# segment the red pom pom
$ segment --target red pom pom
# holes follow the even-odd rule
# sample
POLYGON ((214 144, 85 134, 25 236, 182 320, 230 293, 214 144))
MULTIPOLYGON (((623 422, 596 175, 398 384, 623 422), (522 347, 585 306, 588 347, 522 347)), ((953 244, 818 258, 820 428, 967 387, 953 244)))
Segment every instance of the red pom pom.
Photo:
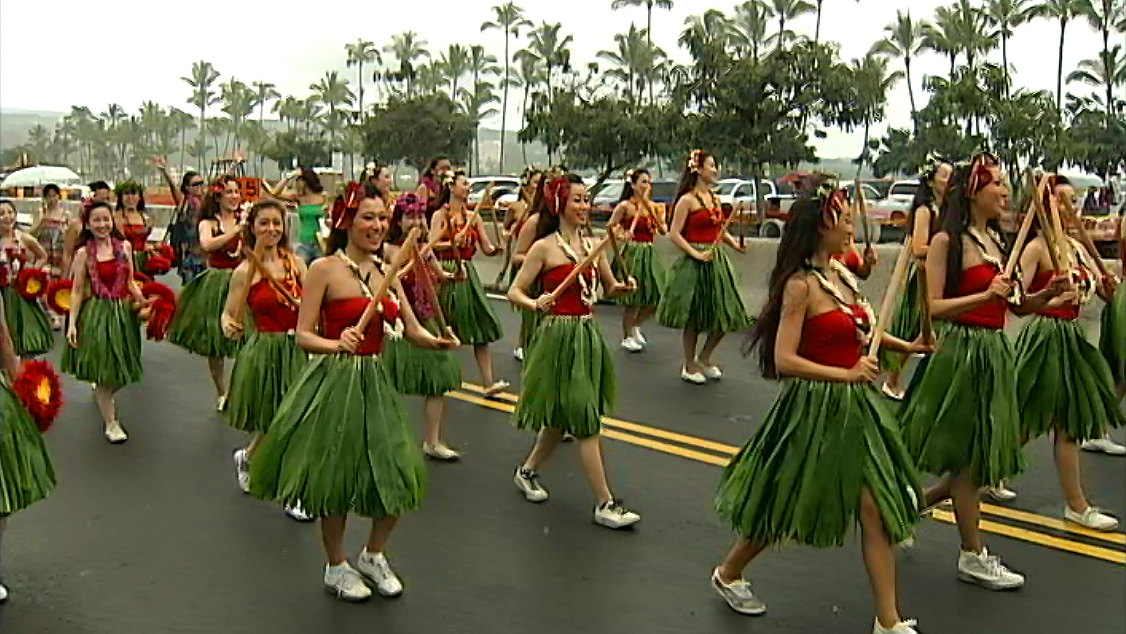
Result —
POLYGON ((152 281, 150 277, 144 273, 139 271, 134 271, 134 281, 140 284, 144 284, 152 281))
POLYGON ((69 280, 57 280, 49 285, 46 292, 46 302, 48 307, 57 314, 65 316, 69 314, 71 305, 71 294, 73 287, 73 281, 69 280))
POLYGON ((174 291, 166 285, 156 282, 150 282, 143 285, 141 289, 142 294, 147 298, 156 300, 148 307, 148 314, 146 330, 146 335, 150 340, 161 341, 166 337, 168 328, 177 308, 177 299, 174 291))
POLYGON ((171 245, 162 242, 155 247, 155 253, 171 262, 171 261, 175 259, 175 252, 171 245))
POLYGON ((40 360, 24 361, 12 387, 13 391, 36 422, 41 432, 46 432, 54 422, 63 404, 63 396, 58 375, 47 361, 40 360))
POLYGON ((17 278, 17 291, 26 299, 31 300, 35 300, 42 296, 46 291, 48 286, 48 276, 46 271, 36 268, 27 268, 20 271, 17 278))
POLYGON ((170 258, 155 254, 151 254, 146 261, 145 266, 145 271, 150 275, 162 275, 170 271, 172 267, 172 262, 170 258))

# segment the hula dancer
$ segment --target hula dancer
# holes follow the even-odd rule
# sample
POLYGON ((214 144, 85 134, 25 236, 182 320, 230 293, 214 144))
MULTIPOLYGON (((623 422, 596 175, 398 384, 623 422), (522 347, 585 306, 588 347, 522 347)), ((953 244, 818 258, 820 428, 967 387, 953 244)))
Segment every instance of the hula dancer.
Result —
MULTIPOLYGON (((536 240, 537 229, 540 216, 537 209, 548 177, 544 172, 536 171, 537 177, 533 176, 537 188, 529 195, 526 188, 522 189, 521 196, 527 200, 522 216, 513 229, 513 235, 509 287, 514 282, 531 246, 536 240)), ((535 332, 542 317, 542 312, 524 310, 518 307, 521 318, 518 346, 513 352, 514 357, 522 363, 530 349, 535 332)), ((538 281, 534 281, 529 293, 539 295, 538 281)))
MULTIPOLYGON (((455 461, 460 459, 460 453, 447 446, 442 440, 441 429, 446 401, 445 394, 461 386, 460 364, 452 351, 422 349, 401 338, 387 341, 386 363, 393 382, 401 394, 423 397, 426 427, 422 448, 425 454, 436 460, 455 461)), ((420 324, 435 337, 443 337, 441 310, 437 297, 437 290, 442 283, 451 281, 453 277, 444 271, 432 253, 427 252, 422 255, 401 279, 406 298, 420 324)), ((384 255, 393 260, 412 229, 418 228, 420 240, 416 247, 420 249, 424 248, 426 235, 425 202, 412 193, 407 193, 396 203, 384 255)))
POLYGON ((441 207, 439 201, 442 189, 441 176, 451 171, 452 167, 449 157, 439 156, 432 159, 422 176, 415 193, 421 199, 427 203, 428 216, 441 207))
MULTIPOLYGON (((927 256, 931 239, 940 229, 940 210, 953 167, 947 163, 939 161, 927 169, 920 177, 920 185, 917 189, 908 215, 907 224, 911 232, 911 253, 913 257, 908 266, 906 289, 901 296, 895 319, 889 326, 889 333, 904 340, 913 340, 921 334, 923 326, 920 304, 922 300, 919 277, 924 270, 922 264, 927 256)), ((901 355, 885 354, 881 361, 888 374, 882 390, 885 395, 897 401, 903 400, 904 393, 900 386, 900 373, 906 362, 906 357, 901 355)))
POLYGON ((78 248, 73 260, 74 283, 72 293, 67 339, 69 344, 63 352, 61 366, 63 371, 82 381, 94 384, 94 398, 103 420, 106 439, 114 445, 128 441, 127 432, 117 418, 115 395, 124 386, 139 382, 142 377, 140 321, 134 306, 148 304, 134 280, 131 247, 114 227, 112 213, 108 204, 96 203, 83 212, 84 228, 78 239, 78 248))
MULTIPOLYGON (((747 353, 757 347, 763 375, 784 381, 782 391, 760 429, 725 469, 716 502, 717 512, 740 536, 711 579, 713 587, 737 613, 762 615, 767 608, 741 576, 745 567, 768 546, 789 542, 820 548, 841 547, 853 523, 861 525, 863 555, 874 595, 877 617, 873 630, 877 634, 915 634, 914 622, 902 620, 897 608, 896 565, 893 544, 909 539, 918 516, 917 501, 922 495, 914 465, 903 444, 895 419, 872 384, 880 372, 874 358, 866 356, 873 316, 850 271, 832 257, 846 250, 854 228, 846 193, 827 180, 813 194, 794 203, 770 279, 769 297, 751 336, 747 353)), ((885 335, 882 345, 901 352, 925 352, 925 347, 885 335)))
POLYGON ((194 171, 185 171, 178 190, 169 174, 165 157, 159 156, 154 158, 155 163, 166 182, 173 197, 176 207, 175 213, 169 225, 166 236, 174 252, 176 259, 176 267, 183 284, 188 284, 206 269, 206 256, 200 247, 198 219, 205 192, 205 181, 202 175, 194 171))
POLYGON ((465 172, 442 174, 444 182, 437 202, 438 208, 431 221, 430 242, 435 244, 438 257, 445 271, 454 275, 453 281, 442 286, 440 293, 441 307, 456 335, 463 344, 472 346, 486 396, 494 396, 510 386, 506 380, 494 380, 492 360, 489 351, 489 344, 498 341, 502 335, 500 323, 486 295, 472 261, 479 245, 487 256, 496 256, 502 249, 491 244, 480 214, 468 211, 469 184, 465 172))
MULTIPOLYGON (((531 167, 526 167, 522 176, 522 184, 516 201, 508 205, 505 212, 504 222, 505 252, 506 261, 497 280, 498 287, 507 273, 509 286, 517 275, 520 263, 534 239, 534 223, 531 218, 534 214, 534 202, 544 178, 544 171, 531 167), (533 227, 521 252, 517 250, 523 231, 531 223, 533 227)), ((525 347, 536 324, 534 320, 535 314, 520 310, 521 324, 518 345, 513 351, 513 357, 522 362, 525 355, 525 347)))
POLYGON ((682 253, 670 270, 657 313, 658 322, 663 326, 683 330, 684 361, 681 374, 682 380, 698 385, 722 378, 722 372, 711 357, 726 333, 741 330, 750 324, 736 286, 733 268, 720 243, 725 243, 738 250, 737 242, 725 230, 726 221, 719 200, 712 191, 718 174, 718 166, 714 157, 706 151, 696 150, 691 153, 679 185, 669 237, 682 253), (699 333, 708 333, 703 347, 697 352, 699 333))
MULTIPOLYGON (((79 217, 71 218, 64 232, 64 260, 61 279, 72 279, 71 261, 77 246, 78 237, 83 228, 83 222, 80 213, 79 217)), ((114 195, 112 190, 105 181, 96 181, 89 184, 88 188, 91 192, 91 197, 83 201, 83 210, 98 202, 103 202, 114 205, 114 195)))
MULTIPOLYGON (((69 222, 68 213, 61 205, 61 190, 56 184, 46 184, 42 191, 44 205, 37 217, 35 224, 30 228, 29 233, 37 240, 47 253, 46 269, 51 280, 64 279, 70 267, 69 257, 66 252, 66 230, 69 222)), ((50 315, 52 326, 56 329, 61 328, 64 319, 59 315, 50 315)))
POLYGON ((623 330, 622 348, 630 352, 641 352, 648 342, 641 331, 641 326, 655 313, 660 302, 664 274, 653 244, 655 233, 667 233, 663 218, 654 208, 651 200, 652 180, 650 173, 643 168, 627 172, 621 197, 607 224, 607 231, 613 230, 624 243, 620 254, 621 262, 614 262, 620 271, 637 279, 638 291, 618 297, 617 303, 624 305, 622 326, 623 330))
POLYGON ((153 219, 145 213, 145 204, 143 194, 143 188, 139 183, 130 180, 118 186, 116 191, 117 201, 114 217, 115 228, 131 245, 135 272, 145 273, 145 263, 149 255, 148 240, 153 228, 153 219))
MULTIPOLYGON (((996 591, 1023 586, 1025 577, 1006 568, 984 545, 979 528, 981 487, 995 485, 1023 470, 1016 385, 1016 363, 1012 345, 1004 332, 1009 306, 1005 300, 1014 292, 1014 283, 1001 275, 1006 255, 997 230, 1000 213, 1009 205, 1009 194, 995 156, 981 154, 954 169, 942 209, 942 231, 933 237, 925 264, 932 317, 942 321, 937 330, 938 351, 917 369, 906 396, 900 420, 906 445, 922 471, 946 476, 926 493, 925 508, 951 497, 961 539, 958 578, 996 591)), ((1063 289, 1062 280, 1054 280, 1045 290, 1025 296, 1021 305, 1010 308, 1021 313, 1036 312, 1063 289)))
MULTIPOLYGON (((18 360, 4 315, 6 314, 4 297, 0 297, 0 369, 4 375, 0 383, 0 539, 5 534, 7 517, 47 497, 56 484, 53 467, 39 429, 36 423, 10 387, 18 371, 18 360)), ((0 582, 0 604, 7 600, 9 590, 0 582)))
POLYGON ((207 358, 210 372, 217 394, 217 411, 223 411, 228 397, 225 376, 225 359, 237 355, 239 344, 224 335, 221 321, 232 273, 241 261, 240 243, 245 223, 238 215, 241 198, 239 184, 234 178, 222 177, 211 189, 203 201, 197 227, 202 250, 208 254, 208 269, 188 283, 181 291, 179 307, 169 329, 168 338, 170 342, 194 354, 207 358))
POLYGON ((4 297, 5 319, 15 332, 14 347, 16 355, 22 359, 43 355, 52 349, 54 341, 50 319, 39 303, 24 297, 17 288, 18 273, 25 268, 43 264, 47 259, 46 252, 33 237, 16 229, 17 210, 10 200, 1 200, 0 205, 0 291, 4 297))
MULTIPOLYGON (((1126 283, 1115 280, 1110 285, 1116 288, 1102 313, 1099 347, 1110 366, 1117 388, 1118 400, 1126 399, 1126 283)), ((1126 447, 1112 440, 1107 433, 1101 438, 1086 441, 1081 445, 1084 450, 1098 452, 1119 456, 1126 455, 1126 447)), ((1119 251, 1123 275, 1126 275, 1126 220, 1120 220, 1119 251)))
POLYGON ((632 279, 626 285, 615 280, 607 258, 600 257, 577 275, 569 288, 560 287, 575 268, 586 263, 591 249, 580 235, 580 228, 589 222, 590 197, 581 178, 573 174, 551 180, 542 198, 537 237, 509 292, 509 300, 524 309, 545 312, 524 369, 522 394, 513 416, 517 427, 538 432, 535 446, 515 473, 514 482, 530 503, 546 502, 549 493, 539 483, 538 469, 545 463, 566 432, 577 438, 584 471, 597 499, 593 519, 598 524, 615 529, 629 527, 642 519, 612 495, 605 473, 601 450, 601 417, 613 404, 615 387, 613 360, 592 315, 597 271, 608 293, 632 292, 637 287, 632 279), (537 278, 544 293, 533 299, 527 292, 537 278))
MULTIPOLYGON (((365 329, 359 324, 376 288, 387 288, 383 275, 398 275, 383 269, 377 256, 389 228, 390 212, 379 198, 358 199, 361 188, 352 185, 347 203, 334 207, 328 247, 333 255, 317 260, 308 272, 297 327, 298 345, 315 355, 289 390, 251 464, 251 493, 263 499, 280 501, 288 506, 300 504, 308 514, 321 519, 322 540, 328 562, 323 579, 327 590, 348 601, 364 601, 372 595, 363 578, 369 579, 383 596, 397 596, 403 588, 384 554, 384 547, 400 516, 419 507, 425 490, 426 471, 408 419, 380 354, 385 343, 384 330, 402 318, 406 336, 419 346, 432 349, 457 347, 456 339, 436 339, 420 326, 407 302, 398 304, 392 296, 377 298, 380 307, 365 329), (349 512, 374 519, 368 542, 352 568, 344 551, 345 523, 349 512)), ((402 287, 393 279, 390 287, 402 298, 402 287)))
POLYGON ((320 240, 322 229, 322 220, 325 216, 326 198, 324 194, 324 188, 315 172, 307 168, 299 167, 296 172, 288 176, 273 188, 264 187, 274 198, 285 202, 297 204, 299 223, 297 253, 308 265, 323 255, 320 240), (296 194, 288 194, 284 191, 291 180, 295 180, 296 194))
MULTIPOLYGON (((267 199, 256 203, 250 208, 244 240, 248 248, 254 251, 261 266, 245 260, 233 272, 222 318, 223 333, 234 340, 244 336, 244 309, 249 311, 252 328, 236 358, 231 377, 231 398, 225 413, 227 422, 236 429, 251 434, 250 444, 234 453, 238 485, 245 492, 249 493, 250 465, 254 455, 288 389, 304 367, 309 356, 297 346, 295 331, 300 297, 306 266, 289 248, 285 221, 286 209, 279 201, 267 199)), ((286 509, 290 516, 300 521, 310 520, 297 505, 286 509)))
MULTIPOLYGON (((1110 368, 1097 348, 1088 342, 1078 321, 1081 307, 1097 290, 1106 299, 1111 299, 1106 282, 1095 284, 1097 267, 1089 261, 1085 249, 1072 239, 1054 240, 1073 267, 1067 274, 1075 288, 1053 299, 1024 325, 1016 342, 1017 360, 1017 393, 1025 442, 1052 431, 1054 436, 1054 450, 1061 487, 1067 500, 1063 519, 1094 530, 1111 531, 1118 527, 1119 521, 1089 504, 1081 486, 1079 442, 1103 438, 1107 430, 1124 424, 1110 368)), ((1023 285, 1034 293, 1045 288, 1054 275, 1045 228, 1033 219, 1033 230, 1037 234, 1026 246, 1020 259, 1023 285)), ((1042 208, 1049 210, 1053 195, 1060 210, 1074 211, 1075 192, 1066 177, 1050 176, 1042 208)))

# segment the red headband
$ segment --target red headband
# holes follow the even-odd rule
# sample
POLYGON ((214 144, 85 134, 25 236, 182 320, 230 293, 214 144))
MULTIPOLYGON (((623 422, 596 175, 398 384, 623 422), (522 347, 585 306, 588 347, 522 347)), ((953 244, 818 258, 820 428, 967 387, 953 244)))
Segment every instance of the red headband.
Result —
POLYGON ((332 224, 333 229, 346 229, 351 226, 354 217, 362 200, 366 197, 366 190, 364 186, 355 182, 350 182, 346 187, 344 195, 336 198, 331 212, 332 224))
POLYGON ((549 212, 553 215, 560 216, 565 208, 566 200, 570 194, 571 181, 566 178, 560 177, 552 180, 548 185, 545 191, 545 195, 549 212))

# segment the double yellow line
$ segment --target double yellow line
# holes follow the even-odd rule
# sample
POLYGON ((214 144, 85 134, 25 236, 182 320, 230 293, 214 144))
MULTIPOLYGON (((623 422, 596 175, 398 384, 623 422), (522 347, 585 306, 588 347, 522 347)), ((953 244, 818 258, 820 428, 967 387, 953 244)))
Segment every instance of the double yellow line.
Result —
MULTIPOLYGON (((1008 522, 983 519, 980 523, 981 530, 1034 544, 1126 566, 1126 534, 1097 532, 1062 520, 1028 512, 983 503, 980 508, 983 514, 1008 522), (1065 537, 1037 529, 1048 529, 1065 537), (1071 536, 1086 540, 1078 541, 1071 536)), ((739 447, 610 417, 603 417, 603 436, 612 439, 715 466, 724 466, 740 451, 739 447)), ((470 383, 462 383, 462 390, 450 393, 455 399, 510 414, 519 398, 512 393, 502 393, 486 399, 483 387, 470 383)), ((935 510, 932 515, 937 520, 952 524, 956 520, 946 505, 935 510)))

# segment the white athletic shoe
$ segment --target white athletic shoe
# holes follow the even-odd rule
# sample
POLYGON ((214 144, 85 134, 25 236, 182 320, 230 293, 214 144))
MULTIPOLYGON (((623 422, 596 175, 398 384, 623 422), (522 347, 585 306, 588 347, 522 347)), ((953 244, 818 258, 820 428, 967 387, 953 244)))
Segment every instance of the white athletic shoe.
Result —
POLYGON ((449 462, 458 461, 462 457, 460 453, 441 443, 434 445, 423 442, 423 450, 426 455, 435 460, 449 462))
POLYGON ((8 597, 8 591, 6 587, 2 584, 0 584, 0 604, 6 601, 8 597))
POLYGON ((754 595, 750 583, 744 579, 740 578, 729 584, 723 582, 719 576, 718 568, 713 570, 711 581, 712 586, 734 611, 744 615, 755 616, 764 614, 767 608, 764 602, 754 595))
POLYGON ((1025 577, 1010 570, 1003 565, 999 557, 990 554, 984 547, 980 553, 962 551, 959 556, 958 567, 958 578, 963 581, 977 584, 992 590, 1006 590, 1019 588, 1025 584, 1025 577))
POLYGON ((239 488, 245 493, 250 493, 250 464, 246 449, 240 449, 234 452, 234 460, 236 467, 236 475, 239 488))
POLYGON ((886 381, 881 388, 882 393, 889 398, 896 401, 903 401, 905 397, 905 390, 894 390, 886 381))
POLYGON ((697 385, 703 385, 707 383, 706 377, 701 372, 689 373, 686 368, 682 368, 681 377, 682 380, 697 385))
POLYGON ((641 352, 644 346, 632 337, 628 337, 621 341, 621 348, 629 352, 634 353, 641 352))
POLYGON ((514 477, 514 482, 517 487, 524 495, 529 502, 540 503, 547 500, 549 496, 548 491, 539 484, 539 474, 535 472, 521 468, 517 468, 514 477))
POLYGON ((646 346, 648 342, 644 335, 639 327, 634 327, 632 331, 632 338, 643 346, 646 346))
POLYGON ((285 513, 291 518, 299 522, 310 522, 315 519, 304 511, 302 506, 299 502, 292 506, 285 508, 285 513))
POLYGON ((631 526, 641 520, 641 516, 625 507, 621 500, 611 500, 611 501, 597 506, 594 510, 594 515, 593 519, 595 523, 612 529, 619 529, 631 526))
POLYGON ((1126 455, 1126 446, 1117 443, 1107 436, 1099 439, 1089 440, 1082 443, 1081 448, 1087 451, 1094 452, 1101 452, 1109 455, 1118 456, 1126 455))
POLYGON ((876 618, 873 631, 873 634, 918 634, 916 629, 917 621, 913 619, 902 621, 890 628, 884 628, 876 618))
POLYGON ((104 430, 104 434, 108 442, 112 444, 120 444, 125 443, 128 439, 128 434, 119 421, 115 420, 105 426, 104 430))
POLYGON ((333 594, 339 599, 350 602, 360 602, 368 600, 372 594, 371 589, 365 584, 361 575, 345 561, 337 566, 325 566, 324 585, 327 591, 333 594))
POLYGON ((1004 482, 1003 482, 996 486, 988 486, 983 488, 982 492, 996 501, 1003 502, 1008 502, 1017 498, 1018 494, 1014 491, 1008 488, 1004 482))
POLYGON ((516 360, 520 362, 524 362, 524 350, 522 347, 518 347, 513 350, 513 355, 516 360))
POLYGON ((1072 522, 1093 530, 1106 532, 1113 531, 1118 528, 1120 522, 1116 518, 1102 512, 1096 507, 1090 506, 1082 513, 1078 513, 1070 509, 1070 507, 1065 507, 1064 512, 1064 520, 1072 522))
POLYGON ((719 381, 723 376, 722 370, 717 366, 702 366, 702 373, 707 379, 719 381))
POLYGON ((383 553, 368 553, 365 548, 357 560, 356 568, 362 575, 374 583, 379 593, 385 597, 395 597, 401 595, 403 591, 402 583, 391 568, 388 561, 383 553))
POLYGON ((228 395, 225 394, 217 398, 216 405, 216 411, 220 413, 225 411, 228 399, 228 395))

